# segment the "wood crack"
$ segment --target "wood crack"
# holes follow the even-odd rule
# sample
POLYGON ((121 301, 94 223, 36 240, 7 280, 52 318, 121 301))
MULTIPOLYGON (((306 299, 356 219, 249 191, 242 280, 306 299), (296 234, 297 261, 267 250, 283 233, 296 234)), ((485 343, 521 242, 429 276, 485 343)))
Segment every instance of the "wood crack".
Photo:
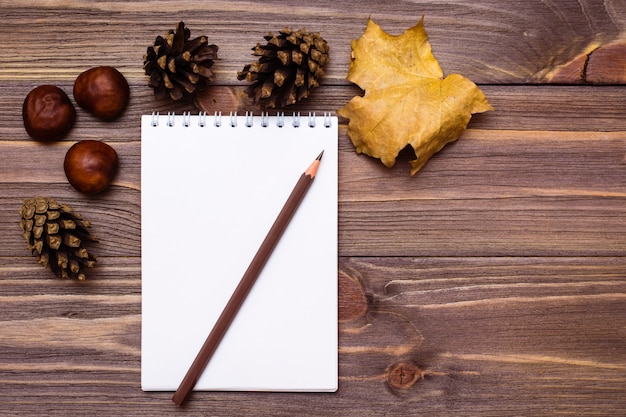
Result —
POLYGON ((581 53, 565 63, 542 71, 536 75, 535 79, 541 83, 564 84, 609 85, 626 85, 626 35, 605 44, 591 44, 581 53))

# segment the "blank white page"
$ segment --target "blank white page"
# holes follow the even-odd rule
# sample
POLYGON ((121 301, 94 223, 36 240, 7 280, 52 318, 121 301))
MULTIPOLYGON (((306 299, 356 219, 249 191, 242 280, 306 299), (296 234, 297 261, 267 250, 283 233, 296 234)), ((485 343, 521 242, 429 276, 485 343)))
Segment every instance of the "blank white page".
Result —
POLYGON ((179 385, 300 176, 320 153, 324 151, 317 175, 282 237, 194 389, 197 390, 336 391, 338 378, 337 243, 338 148, 337 118, 333 116, 271 117, 176 115, 143 115, 141 130, 142 294, 141 384, 143 390, 175 391, 179 385))

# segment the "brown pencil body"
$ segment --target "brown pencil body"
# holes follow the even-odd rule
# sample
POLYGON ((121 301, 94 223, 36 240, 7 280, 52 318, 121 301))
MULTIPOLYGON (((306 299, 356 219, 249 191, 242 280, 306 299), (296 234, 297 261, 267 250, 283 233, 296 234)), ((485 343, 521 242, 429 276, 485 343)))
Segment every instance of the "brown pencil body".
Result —
POLYGON ((301 176, 295 186, 246 271, 193 362, 171 400, 180 407, 195 385, 211 358, 262 270, 309 188, 315 176, 321 160, 323 151, 301 176))

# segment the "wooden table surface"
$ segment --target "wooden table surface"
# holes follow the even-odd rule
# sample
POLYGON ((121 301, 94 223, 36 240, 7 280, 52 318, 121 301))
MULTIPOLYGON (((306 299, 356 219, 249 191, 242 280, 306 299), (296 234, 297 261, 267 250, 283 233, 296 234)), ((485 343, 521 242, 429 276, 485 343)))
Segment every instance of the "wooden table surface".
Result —
MULTIPOLYGON (((562 0, 388 1, 148 1, 0 1, 2 53, 0 68, 0 411, 0 415, 146 415, 397 416, 416 415, 626 415, 626 47, 626 0, 562 0), (140 387, 141 270, 140 225, 140 114, 197 111, 195 103, 155 100, 142 70, 144 52, 154 39, 183 19, 193 36, 207 35, 220 49, 211 96, 197 103, 209 111, 262 111, 241 97, 245 85, 235 74, 254 59, 250 50, 267 33, 287 26, 321 33, 332 49, 326 77, 311 98, 286 111, 336 111, 361 90, 345 80, 350 60, 350 41, 362 35, 369 16, 392 35, 416 24, 423 15, 434 53, 446 74, 458 72, 478 83, 496 110, 475 116, 461 139, 434 156, 416 176, 410 177, 407 157, 388 170, 379 161, 356 153, 347 135, 347 120, 339 119, 339 391, 333 394, 198 392, 181 410, 172 405, 170 393, 144 393, 140 387), (30 139, 22 126, 21 109, 26 94, 38 84, 56 84, 71 94, 74 79, 82 71, 97 65, 114 65, 128 78, 132 95, 126 112, 114 122, 100 122, 79 109, 76 126, 65 139, 47 146, 30 139), (59 281, 30 255, 20 234, 18 210, 23 200, 38 195, 50 196, 70 205, 93 223, 98 263, 84 283, 59 281), (69 146, 81 139, 101 139, 116 148, 121 160, 120 171, 109 191, 91 198, 77 193, 66 181, 61 162, 69 146)), ((201 211, 171 214, 173 222, 201 226, 201 211)))

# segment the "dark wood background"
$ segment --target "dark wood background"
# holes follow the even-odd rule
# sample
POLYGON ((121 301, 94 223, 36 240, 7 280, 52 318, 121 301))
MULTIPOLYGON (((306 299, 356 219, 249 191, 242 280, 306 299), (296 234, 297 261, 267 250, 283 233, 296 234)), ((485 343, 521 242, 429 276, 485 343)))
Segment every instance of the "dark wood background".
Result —
MULTIPOLYGON (((147 1, 0 1, 2 52, 0 75, 0 415, 283 415, 354 416, 377 415, 626 415, 626 0, 428 1, 147 1), (170 401, 171 393, 145 393, 140 390, 141 257, 140 238, 140 115, 154 111, 261 111, 242 98, 243 84, 235 74, 253 59, 249 51, 266 33, 286 26, 320 32, 331 46, 331 62, 321 87, 293 111, 336 111, 361 90, 346 81, 351 41, 362 35, 368 16, 394 35, 417 23, 423 15, 434 52, 446 74, 458 72, 478 83, 496 111, 475 116, 461 139, 440 152, 413 178, 406 157, 389 170, 378 161, 356 153, 346 134, 346 120, 341 120, 339 140, 340 380, 337 394, 196 392, 182 410, 170 401), (78 73, 97 65, 115 65, 131 83, 131 104, 121 118, 109 123, 98 121, 79 110, 76 126, 66 139, 46 146, 31 140, 22 127, 21 108, 26 94, 37 85, 52 82, 69 93, 78 73), (59 281, 35 262, 20 235, 18 210, 24 198, 47 195, 69 204, 91 222, 100 241, 93 249, 99 260, 85 283, 59 281), (155 37, 174 27, 182 19, 195 36, 206 35, 220 47, 215 86, 194 104, 155 100, 142 72, 143 54, 155 37), (69 146, 81 139, 100 139, 112 145, 121 157, 121 170, 109 192, 91 198, 77 193, 66 181, 61 162, 69 146)), ((173 223, 200 224, 200 207, 187 213, 171 213, 173 223)))

